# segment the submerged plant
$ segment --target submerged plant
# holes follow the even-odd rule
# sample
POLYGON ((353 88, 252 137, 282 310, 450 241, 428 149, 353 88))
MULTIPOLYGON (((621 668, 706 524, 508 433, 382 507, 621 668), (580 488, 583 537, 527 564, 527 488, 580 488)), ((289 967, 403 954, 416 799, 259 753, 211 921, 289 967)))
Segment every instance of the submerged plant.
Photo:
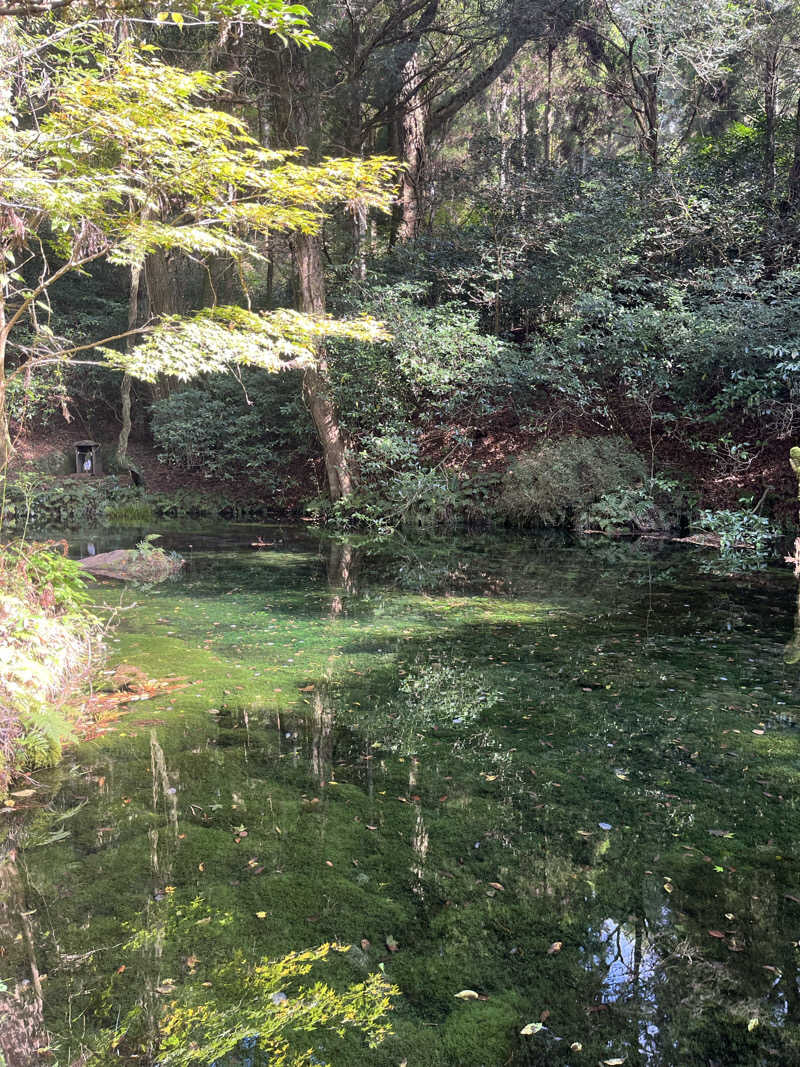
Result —
MULTIPOLYGON (((241 1062, 237 1054, 246 1054, 248 1063, 274 1067, 301 1067, 320 1062, 321 1046, 340 1045, 351 1035, 366 1041, 369 1048, 376 1049, 392 1032, 386 1017, 399 991, 377 972, 340 990, 320 980, 306 986, 301 982, 317 964, 327 960, 332 952, 347 954, 350 946, 328 943, 253 964, 240 951, 212 972, 213 981, 176 988, 176 996, 167 1003, 159 1024, 158 1057, 159 1067, 197 1067, 241 1062)), ((143 1021, 141 1007, 135 1008, 111 1038, 109 1052, 131 1041, 131 1034, 143 1021)))

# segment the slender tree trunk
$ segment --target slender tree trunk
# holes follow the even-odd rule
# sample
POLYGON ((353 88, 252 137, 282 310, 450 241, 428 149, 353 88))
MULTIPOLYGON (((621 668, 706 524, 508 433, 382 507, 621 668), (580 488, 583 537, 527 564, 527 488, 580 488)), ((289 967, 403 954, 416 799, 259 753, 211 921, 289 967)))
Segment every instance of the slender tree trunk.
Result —
POLYGON ((416 52, 404 66, 401 77, 402 90, 404 99, 399 111, 398 124, 399 157, 406 166, 402 179, 398 200, 399 212, 399 223, 397 227, 397 237, 402 241, 414 240, 418 233, 422 217, 423 193, 426 159, 426 131, 427 107, 421 95, 415 88, 419 80, 418 58, 416 52))
MULTIPOLYGON (((0 17, 0 121, 13 113, 13 92, 11 72, 13 68, 12 56, 16 53, 15 28, 15 20, 10 17, 0 17)), ((14 453, 9 431, 6 389, 5 360, 8 339, 4 293, 0 289, 0 473, 4 473, 10 458, 14 453)), ((7 267, 5 256, 13 251, 13 245, 0 241, 0 263, 7 267)), ((4 221, 0 216, 0 237, 4 226, 4 221)))
POLYGON ((527 116, 526 110, 527 104, 526 95, 524 90, 522 76, 519 77, 518 84, 518 98, 517 102, 518 110, 518 124, 517 137, 519 145, 520 161, 523 169, 527 170, 529 165, 528 150, 528 139, 527 116))
MULTIPOLYGON (((125 371, 121 385, 121 428, 118 440, 116 456, 117 462, 123 470, 127 470, 129 466, 127 450, 131 427, 131 386, 132 382, 130 374, 125 371)), ((138 264, 131 267, 128 315, 128 331, 136 328, 139 318, 139 297, 142 268, 138 264)), ((129 351, 133 347, 134 338, 129 336, 126 341, 126 345, 129 351)))
MULTIPOLYGON (((303 376, 303 395, 321 443, 330 495, 334 502, 349 497, 355 489, 355 480, 330 392, 329 375, 324 345, 319 344, 316 365, 306 370, 303 376)), ((299 234, 294 239, 295 258, 297 267, 300 310, 313 315, 323 315, 325 311, 325 292, 321 240, 320 236, 299 234)))
POLYGON ((4 299, 0 296, 0 473, 4 473, 10 459, 13 455, 14 451, 10 436, 9 428, 7 404, 5 361, 8 333, 7 334, 5 303, 4 299))
POLYGON ((499 172, 499 185, 501 192, 507 188, 509 176, 508 154, 509 150, 509 144, 506 135, 506 123, 509 107, 510 95, 512 89, 510 79, 500 78, 499 91, 498 118, 497 124, 500 149, 499 172))
POLYGON ((763 174, 762 181, 763 193, 766 200, 770 201, 774 200, 775 186, 775 142, 778 86, 778 57, 776 52, 772 51, 767 55, 764 65, 764 82, 763 89, 765 116, 765 135, 763 155, 763 174))
POLYGON ((656 174, 659 168, 660 158, 659 118, 658 97, 658 84, 656 76, 647 76, 643 97, 646 124, 645 143, 644 147, 650 164, 652 175, 656 174))
POLYGON ((796 210, 800 203, 800 96, 798 96, 795 116, 794 133, 793 160, 788 182, 788 198, 791 208, 796 210))
POLYGON ((15 20, 9 16, 0 16, 0 117, 10 115, 13 110, 13 86, 12 82, 13 58, 16 53, 15 26, 15 20))
POLYGON ((353 259, 352 264, 353 277, 358 281, 366 281, 367 271, 367 248, 368 220, 366 207, 361 203, 355 203, 352 208, 353 259))
POLYGON ((543 131, 544 139, 544 159, 546 166, 552 162, 552 94, 553 72, 553 59, 556 45, 550 40, 547 46, 547 69, 543 131))

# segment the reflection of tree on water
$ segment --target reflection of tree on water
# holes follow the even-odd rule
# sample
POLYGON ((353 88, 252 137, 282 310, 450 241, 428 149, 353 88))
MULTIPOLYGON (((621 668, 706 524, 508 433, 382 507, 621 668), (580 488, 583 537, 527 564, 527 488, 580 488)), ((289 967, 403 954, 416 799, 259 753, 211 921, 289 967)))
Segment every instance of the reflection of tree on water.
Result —
POLYGON ((31 915, 27 905, 24 880, 18 868, 15 851, 11 849, 0 864, 0 942, 4 948, 3 980, 9 985, 0 992, 0 1059, 8 1067, 30 1067, 34 1063, 44 1062, 41 1050, 46 1050, 50 1044, 43 1022, 43 1000, 41 979, 37 963, 31 915), (10 955, 9 950, 15 943, 22 948, 22 956, 10 955), (8 972, 9 956, 16 965, 16 973, 12 976, 8 972))
POLYGON ((331 617, 336 617, 342 614, 344 610, 344 595, 354 594, 357 589, 357 577, 359 558, 356 548, 351 543, 332 540, 329 549, 327 571, 327 579, 332 592, 332 597, 329 610, 331 617))
POLYGON ((318 786, 322 788, 331 776, 333 754, 335 710, 325 682, 317 684, 312 696, 311 735, 311 768, 318 786))
POLYGON ((444 662, 443 657, 435 662, 416 661, 398 684, 396 697, 366 713, 371 724, 386 746, 396 752, 413 754, 426 748, 429 742, 440 730, 447 731, 455 748, 463 747, 467 750, 476 747, 478 736, 476 728, 482 714, 492 708, 500 700, 500 694, 493 688, 484 674, 455 663, 444 662))
POLYGON ((784 662, 788 665, 795 665, 800 663, 800 583, 798 586, 797 603, 794 621, 794 631, 791 639, 784 649, 784 662))

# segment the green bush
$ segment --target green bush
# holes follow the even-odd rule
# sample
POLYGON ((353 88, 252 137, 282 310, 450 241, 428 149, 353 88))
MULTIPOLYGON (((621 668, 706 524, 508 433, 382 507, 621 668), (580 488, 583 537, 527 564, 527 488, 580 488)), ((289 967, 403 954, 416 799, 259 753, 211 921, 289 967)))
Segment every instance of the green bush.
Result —
POLYGON ((89 610, 89 599, 85 590, 86 576, 77 563, 54 548, 66 549, 65 543, 39 545, 20 542, 0 548, 0 706, 3 712, 0 728, 0 794, 5 790, 9 775, 16 771, 54 764, 60 757, 62 741, 71 734, 70 698, 89 676, 100 644, 100 626, 89 610))
POLYGON ((590 507, 606 495, 625 489, 633 490, 646 485, 647 475, 644 459, 624 440, 617 437, 582 438, 571 436, 557 441, 548 442, 539 451, 522 454, 515 462, 505 476, 497 508, 499 514, 513 524, 582 527, 587 521, 590 507))
POLYGON ((642 531, 665 530, 678 525, 680 516, 679 499, 680 486, 678 482, 656 475, 643 483, 632 486, 624 485, 605 493, 594 503, 589 505, 585 513, 585 521, 588 527, 606 532, 626 530, 633 532, 642 531))
POLYGON ((298 382, 293 375, 273 375, 259 371, 250 371, 239 378, 227 375, 209 375, 197 385, 182 389, 154 403, 151 410, 151 426, 160 461, 185 469, 200 472, 209 478, 239 481, 244 477, 269 487, 283 481, 286 465, 294 452, 309 453, 312 447, 311 427, 307 414, 300 403, 298 382))
POLYGON ((699 530, 719 539, 719 549, 722 555, 732 557, 744 551, 762 559, 766 556, 769 542, 780 534, 769 519, 749 511, 739 510, 705 510, 700 513, 696 525, 699 530))

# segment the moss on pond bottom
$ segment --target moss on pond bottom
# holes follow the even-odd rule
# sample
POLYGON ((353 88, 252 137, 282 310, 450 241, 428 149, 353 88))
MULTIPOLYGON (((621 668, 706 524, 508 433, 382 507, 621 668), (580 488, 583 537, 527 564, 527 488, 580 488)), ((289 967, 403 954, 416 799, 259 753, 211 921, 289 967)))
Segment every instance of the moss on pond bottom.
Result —
POLYGON ((658 579, 659 559, 652 584, 631 581, 642 565, 600 580, 578 552, 517 563, 514 541, 489 544, 467 577, 476 596, 474 614, 462 585, 455 598, 395 588, 392 558, 362 565, 361 585, 334 615, 324 556, 289 546, 278 568, 244 555, 195 557, 183 582, 142 597, 120 633, 120 654, 156 673, 206 671, 201 684, 132 710, 115 732, 80 750, 55 802, 61 811, 89 801, 66 822, 70 836, 46 848, 23 849, 31 900, 52 902, 35 938, 40 969, 48 971, 45 1014, 63 1061, 138 1004, 165 1005, 164 982, 193 998, 237 950, 251 961, 336 939, 354 945, 325 976, 340 988, 382 967, 403 994, 392 1015, 396 1035, 375 1051, 326 1043, 317 1058, 343 1064, 573 1064, 570 1043, 580 1041, 586 1063, 621 1056, 638 1063, 705 1064, 715 1041, 738 1063, 793 1062, 798 1033, 789 1002, 796 969, 798 867, 791 811, 798 750, 791 727, 771 725, 771 716, 796 704, 795 681, 779 661, 781 640, 748 591, 715 584, 713 609, 706 581, 682 569, 680 588, 658 579), (83 1004, 81 1031, 69 1025, 69 1004, 83 1004), (526 1037, 518 1032, 547 1013, 542 1032, 526 1037), (488 1000, 459 1001, 461 989, 474 989, 488 1000), (506 588, 505 596, 487 597, 485 582, 506 588))

